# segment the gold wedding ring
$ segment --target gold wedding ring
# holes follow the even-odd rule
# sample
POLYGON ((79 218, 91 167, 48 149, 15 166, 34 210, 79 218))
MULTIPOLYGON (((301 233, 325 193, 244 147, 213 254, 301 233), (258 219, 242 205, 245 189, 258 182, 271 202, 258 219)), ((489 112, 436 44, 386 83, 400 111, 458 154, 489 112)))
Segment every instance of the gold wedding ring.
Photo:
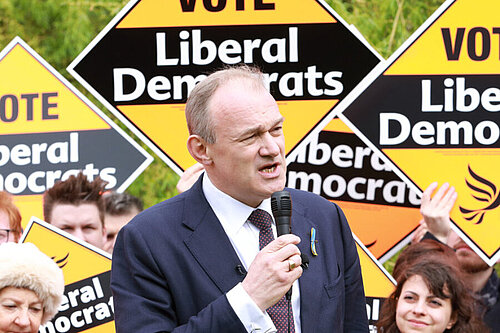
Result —
POLYGON ((289 267, 289 271, 292 271, 296 266, 295 262, 294 261, 289 259, 288 262, 289 267))

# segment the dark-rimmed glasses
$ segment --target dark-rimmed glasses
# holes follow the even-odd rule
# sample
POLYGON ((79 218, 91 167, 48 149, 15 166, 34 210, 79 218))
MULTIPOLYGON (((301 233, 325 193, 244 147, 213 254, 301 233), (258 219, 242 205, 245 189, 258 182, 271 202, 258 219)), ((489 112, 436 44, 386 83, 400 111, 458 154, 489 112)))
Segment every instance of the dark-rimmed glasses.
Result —
POLYGON ((9 233, 13 230, 11 229, 1 229, 0 227, 0 244, 8 242, 9 238, 9 233))

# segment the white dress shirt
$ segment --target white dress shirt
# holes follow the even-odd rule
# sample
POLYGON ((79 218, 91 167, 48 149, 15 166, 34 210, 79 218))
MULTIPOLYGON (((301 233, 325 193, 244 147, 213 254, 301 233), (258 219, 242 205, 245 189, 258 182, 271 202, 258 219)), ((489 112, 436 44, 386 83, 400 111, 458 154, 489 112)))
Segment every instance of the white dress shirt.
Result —
MULTIPOLYGON (((203 179, 202 187, 205 197, 219 220, 242 264, 247 271, 259 251, 259 229, 247 220, 255 208, 246 205, 228 195, 216 188, 205 173, 203 179)), ((266 333, 277 332, 275 327, 267 312, 259 310, 259 308, 243 288, 240 282, 226 294, 227 299, 237 315, 246 328, 248 332, 266 332, 266 333)), ((295 333, 301 333, 300 324, 300 300, 298 280, 294 282, 292 289, 292 306, 295 328, 295 333)), ((266 211, 272 216, 270 199, 266 199, 257 207, 266 211)), ((273 218, 272 229, 276 239, 276 227, 273 218)))

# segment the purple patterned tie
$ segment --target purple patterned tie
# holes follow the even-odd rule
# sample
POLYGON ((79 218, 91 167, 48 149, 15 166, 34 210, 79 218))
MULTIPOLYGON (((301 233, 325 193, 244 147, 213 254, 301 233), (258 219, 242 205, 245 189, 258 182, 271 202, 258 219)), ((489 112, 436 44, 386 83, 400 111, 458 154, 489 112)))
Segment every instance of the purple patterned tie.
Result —
MULTIPOLYGON (((259 250, 260 250, 272 241, 274 237, 271 225, 272 223, 272 219, 269 213, 261 209, 255 209, 249 217, 248 220, 256 226, 260 230, 259 235, 259 250)), ((266 310, 276 327, 278 333, 288 333, 288 302, 284 295, 277 303, 266 310)), ((290 333, 294 333, 295 331, 294 326, 293 313, 291 313, 290 320, 290 333)))

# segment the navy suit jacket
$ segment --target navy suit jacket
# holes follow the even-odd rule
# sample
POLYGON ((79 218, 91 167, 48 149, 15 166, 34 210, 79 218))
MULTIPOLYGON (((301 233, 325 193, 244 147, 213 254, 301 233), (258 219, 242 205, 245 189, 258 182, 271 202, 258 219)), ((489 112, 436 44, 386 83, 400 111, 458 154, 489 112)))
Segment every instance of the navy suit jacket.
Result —
MULTIPOLYGON (((111 284, 114 299, 116 328, 118 333, 161 332, 201 332, 226 333, 247 332, 224 295, 245 277, 236 268, 241 263, 221 225, 204 196, 200 177, 199 181, 188 191, 154 206, 139 214, 119 232, 113 254, 111 284)), ((344 214, 338 206, 312 193, 287 188, 292 198, 292 232, 300 237, 302 241, 297 247, 310 258, 309 268, 304 271, 300 281, 301 328, 303 333, 326 332, 368 332, 366 305, 357 250, 344 214), (317 230, 317 256, 312 256, 309 239, 312 226, 317 230)))

